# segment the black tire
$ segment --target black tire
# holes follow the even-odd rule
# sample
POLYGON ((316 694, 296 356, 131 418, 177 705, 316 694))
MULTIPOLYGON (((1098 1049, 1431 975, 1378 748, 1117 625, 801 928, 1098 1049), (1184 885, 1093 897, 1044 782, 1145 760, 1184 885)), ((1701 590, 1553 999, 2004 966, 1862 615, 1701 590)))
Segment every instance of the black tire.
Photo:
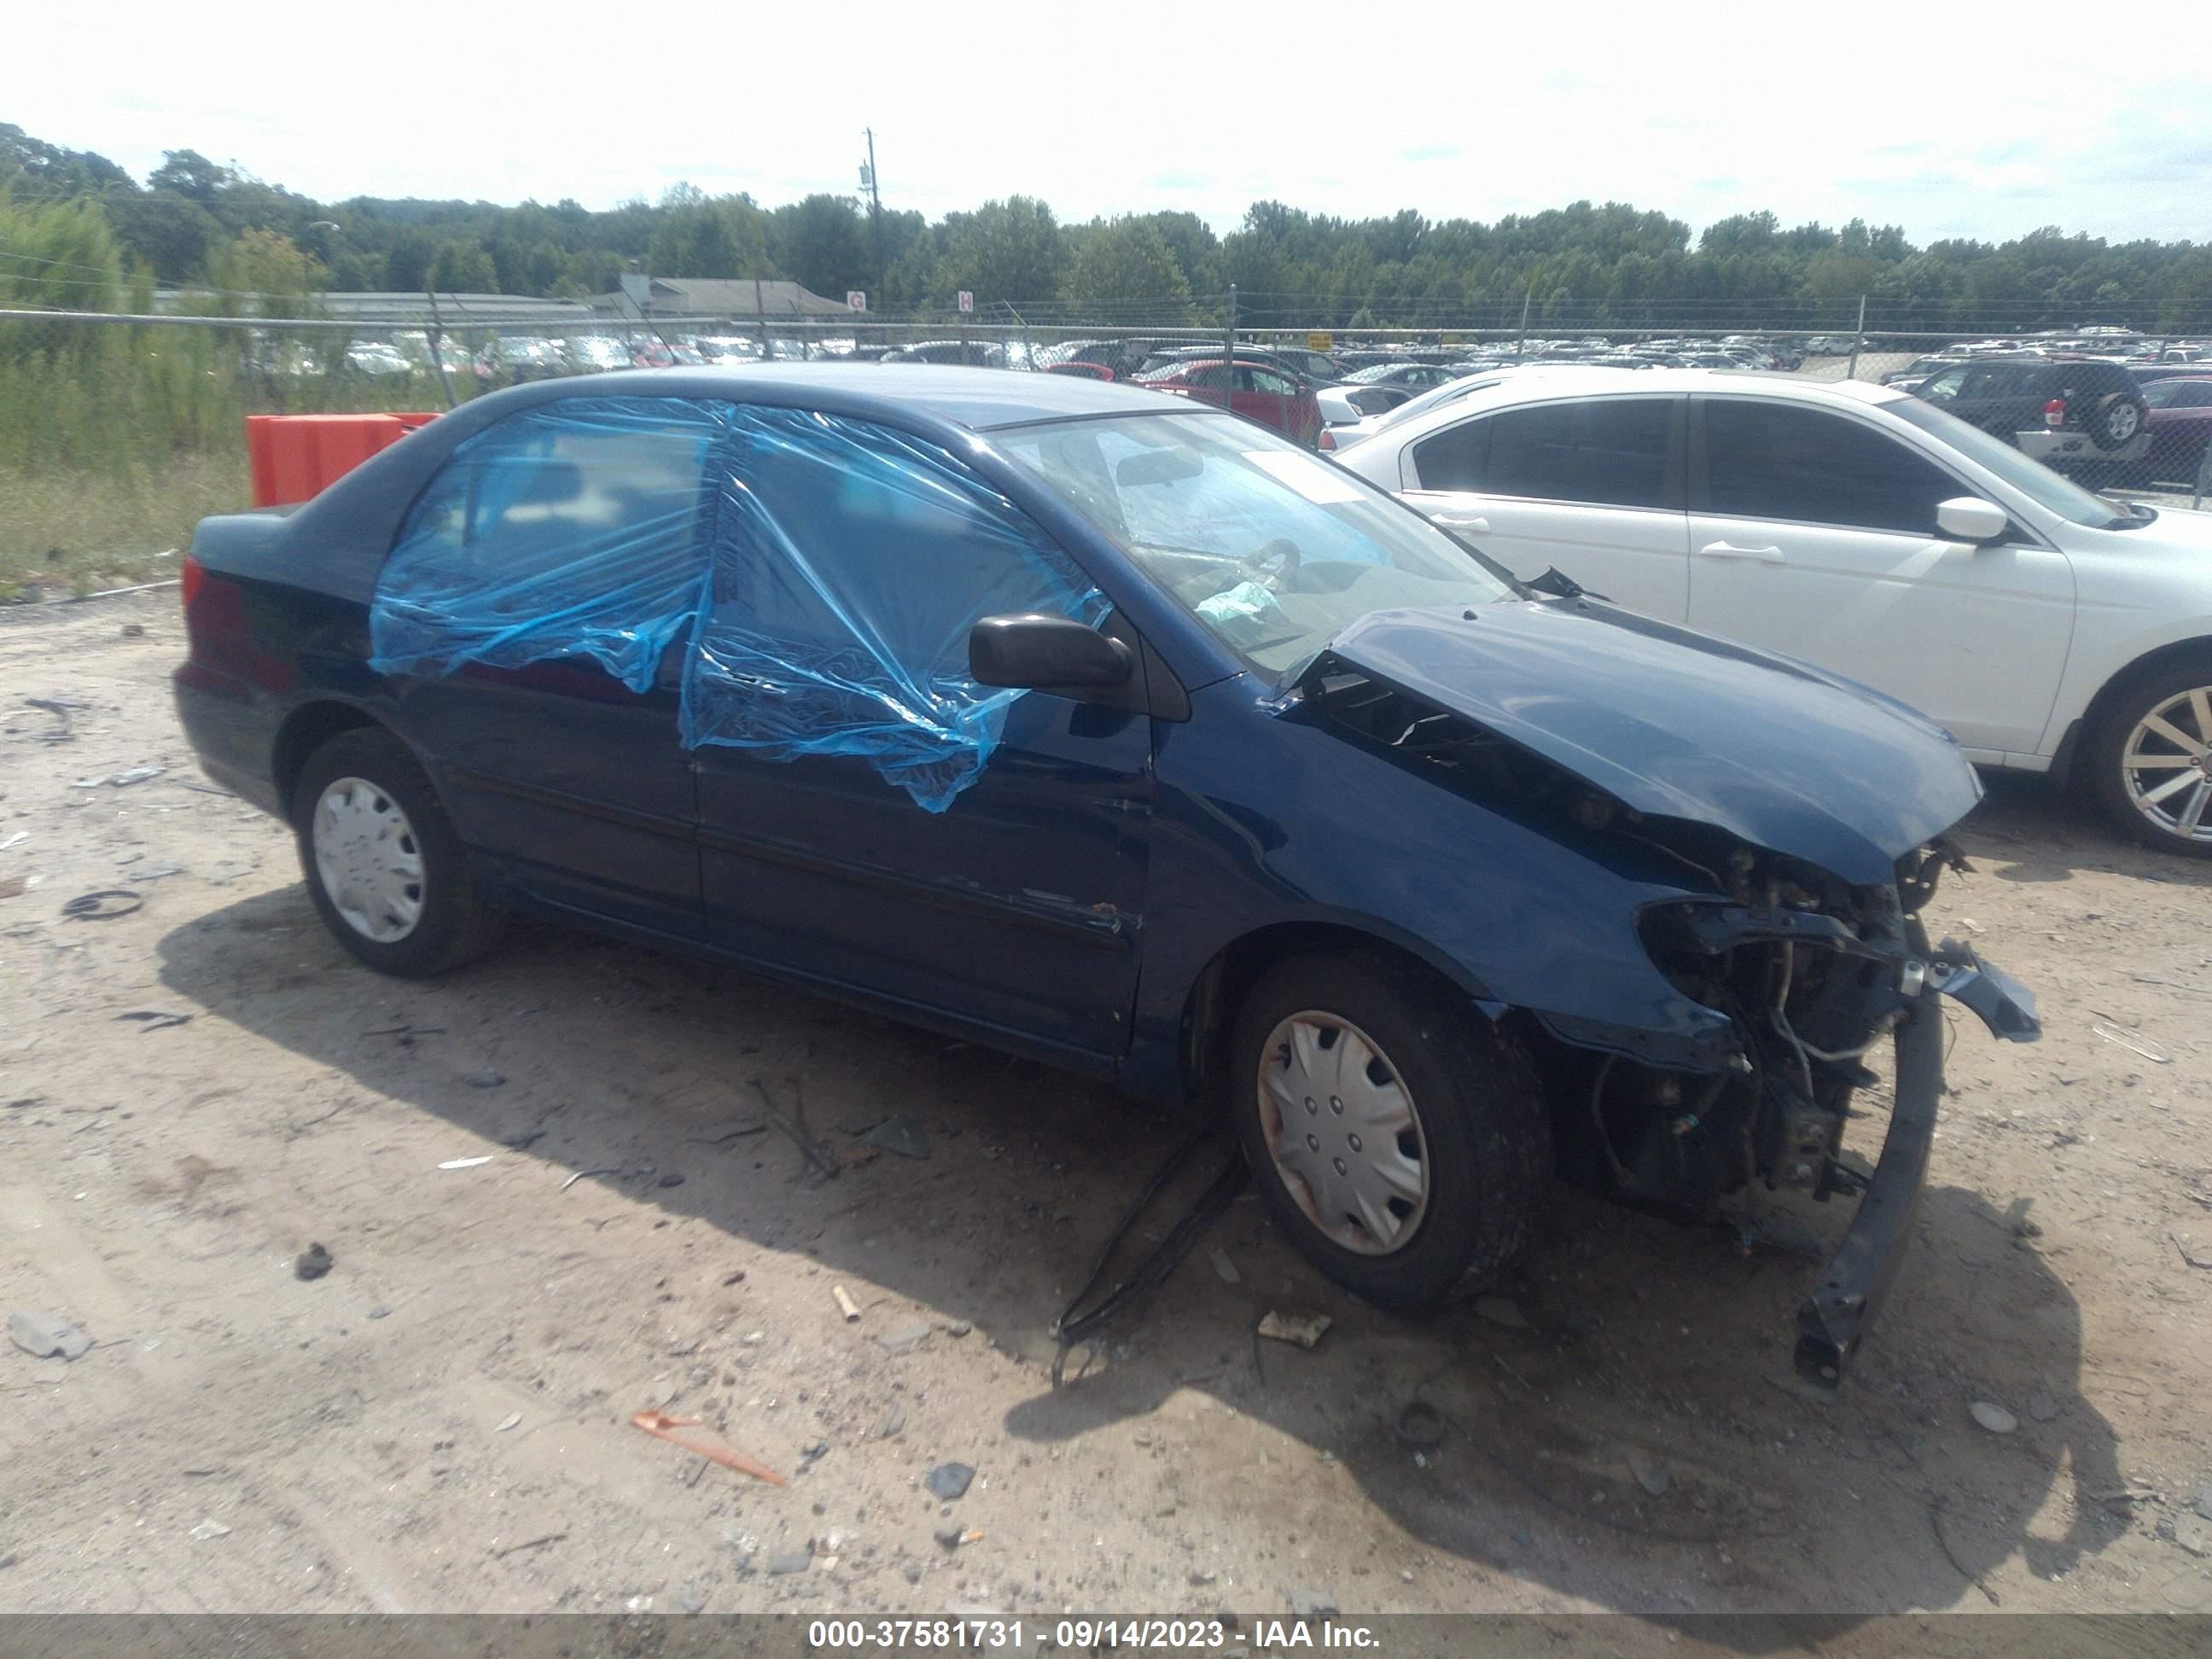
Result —
POLYGON ((333 935, 355 957, 380 972, 406 978, 432 977, 458 967, 489 951, 503 930, 506 917, 481 902, 468 859, 431 782, 405 744, 381 729, 344 732, 316 750, 305 763, 293 795, 292 817, 303 874, 317 912, 333 935), (347 778, 357 779, 390 799, 404 817, 413 851, 420 859, 419 913, 404 935, 387 941, 371 937, 346 919, 325 887, 314 843, 316 808, 331 786, 347 778))
POLYGON ((2083 418, 2083 428, 2099 449, 2111 450, 2123 447, 2145 428, 2148 409, 2140 398, 2125 392, 2110 392, 2101 398, 2083 418))
POLYGON ((1394 1310, 1428 1308, 1492 1284, 1527 1245, 1550 1194, 1553 1164, 1547 1109, 1534 1073, 1525 1056, 1471 1004, 1416 964, 1376 952, 1290 957, 1266 969, 1244 999, 1233 1034, 1228 1100, 1256 1185, 1277 1223, 1303 1255, 1329 1278, 1371 1303, 1394 1310), (1309 1213, 1275 1161, 1263 1120, 1261 1069, 1270 1036, 1291 1015, 1310 1011, 1345 1021, 1367 1036, 1413 1103, 1427 1194, 1411 1234, 1386 1254, 1366 1253, 1336 1243, 1309 1213))
MULTIPOLYGON (((2201 688, 2212 688, 2212 653, 2183 659, 2130 679, 2110 697, 2083 738, 2081 784, 2110 820, 2135 840, 2160 851, 2197 859, 2212 859, 2212 839, 2185 839, 2175 823, 2160 824, 2130 797, 2128 781, 2131 770, 2124 764, 2130 736, 2146 716, 2172 699, 2201 688)), ((2195 784, 2187 784, 2163 805, 2179 810, 2194 794, 2195 784)), ((2185 771, 2177 767, 2156 769, 2151 788, 2185 771)), ((2212 805, 2203 811, 2203 834, 2212 835, 2212 805)), ((2185 735, 2197 723, 2193 715, 2176 724, 2185 735)))

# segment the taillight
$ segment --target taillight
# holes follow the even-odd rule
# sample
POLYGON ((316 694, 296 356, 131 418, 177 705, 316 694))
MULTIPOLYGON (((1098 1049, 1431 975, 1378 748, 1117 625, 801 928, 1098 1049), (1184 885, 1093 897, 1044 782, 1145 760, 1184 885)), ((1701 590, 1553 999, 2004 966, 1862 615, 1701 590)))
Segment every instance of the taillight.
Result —
POLYGON ((2064 398, 2053 398, 2045 404, 2043 413, 2043 418, 2047 428, 2055 429, 2063 426, 2067 406, 2064 398))
POLYGON ((1333 431, 1324 427, 1318 435, 1317 447, 1323 452, 1334 451, 1336 447, 1333 431))
POLYGON ((187 554, 179 565, 179 586, 182 605, 188 611, 194 604, 204 585, 206 575, 205 568, 197 558, 187 554))

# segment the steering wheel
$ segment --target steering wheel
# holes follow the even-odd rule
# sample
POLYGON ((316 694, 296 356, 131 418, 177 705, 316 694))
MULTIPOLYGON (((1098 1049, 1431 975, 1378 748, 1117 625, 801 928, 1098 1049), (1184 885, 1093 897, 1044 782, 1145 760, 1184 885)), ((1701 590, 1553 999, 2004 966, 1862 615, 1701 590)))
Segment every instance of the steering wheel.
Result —
POLYGON ((1276 591, 1288 591, 1300 568, 1301 556, 1297 545, 1287 538, 1277 537, 1243 558, 1242 568, 1248 580, 1263 582, 1276 591), (1271 562, 1278 567, 1271 574, 1266 568, 1271 562))

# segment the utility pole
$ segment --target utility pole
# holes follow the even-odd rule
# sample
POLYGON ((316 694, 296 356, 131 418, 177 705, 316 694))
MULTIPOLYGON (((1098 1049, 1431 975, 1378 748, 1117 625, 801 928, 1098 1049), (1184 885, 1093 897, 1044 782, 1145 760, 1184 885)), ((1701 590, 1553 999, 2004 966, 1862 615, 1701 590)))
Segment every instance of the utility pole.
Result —
POLYGON ((874 304, 879 310, 885 303, 886 271, 882 210, 872 128, 863 129, 867 148, 867 160, 865 170, 865 181, 870 192, 872 224, 876 259, 877 292, 874 304))

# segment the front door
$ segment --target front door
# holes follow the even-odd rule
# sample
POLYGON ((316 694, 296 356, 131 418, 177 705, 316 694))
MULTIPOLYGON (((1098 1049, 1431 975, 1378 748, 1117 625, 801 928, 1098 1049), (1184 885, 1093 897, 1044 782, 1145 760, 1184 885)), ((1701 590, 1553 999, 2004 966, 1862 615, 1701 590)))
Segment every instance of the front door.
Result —
POLYGON ((941 448, 886 428, 777 414, 778 430, 750 441, 724 495, 714 595, 690 718, 696 738, 708 936, 726 950, 915 1009, 984 1024, 1081 1055, 1113 1056, 1124 1049, 1136 980, 1152 793, 1150 716, 1041 692, 990 692, 967 681, 967 633, 980 616, 1040 611, 1100 619, 1104 602, 1044 532, 941 448))
POLYGON ((1516 407, 1472 417, 1442 428, 1411 446, 1402 481, 1407 501, 1527 580, 1553 568, 1626 609, 1678 623, 1688 609, 1687 530, 1683 508, 1680 397, 1588 398, 1516 407))
POLYGON ((1967 545, 1942 537, 1934 520, 1939 501, 1975 492, 1934 461, 1869 423, 1830 410, 1774 400, 1703 396, 1693 400, 1691 625, 1811 661, 1914 705, 1949 730, 1965 747, 1990 753, 2034 753, 2051 710, 2072 635, 2075 584, 2069 561, 2021 530, 1994 546, 1967 545))

